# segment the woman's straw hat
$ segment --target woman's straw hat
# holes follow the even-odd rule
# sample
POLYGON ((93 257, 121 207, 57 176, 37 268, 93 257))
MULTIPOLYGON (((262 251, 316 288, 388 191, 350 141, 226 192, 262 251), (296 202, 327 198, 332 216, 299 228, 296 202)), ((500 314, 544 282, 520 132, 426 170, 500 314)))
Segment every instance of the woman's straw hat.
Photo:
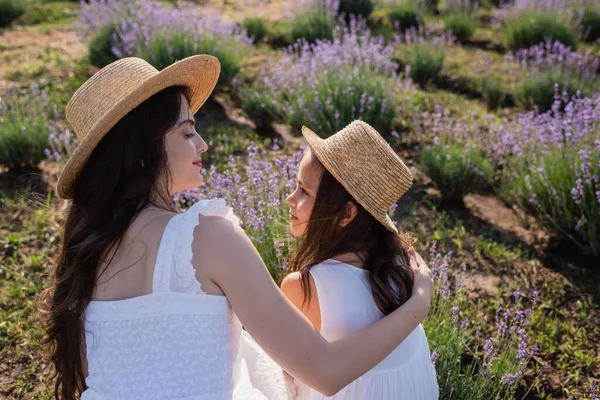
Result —
POLYGON ((356 120, 334 135, 324 140, 304 125, 301 131, 308 142, 311 150, 323 165, 348 191, 354 198, 359 203, 380 222, 392 232, 398 233, 397 228, 388 215, 388 209, 412 186, 412 175, 406 166, 380 134, 373 127, 362 121, 356 120))
POLYGON ((134 57, 121 59, 110 64, 96 73, 77 90, 66 107, 66 119, 77 134, 79 144, 66 164, 59 178, 57 188, 59 197, 66 199, 73 198, 73 186, 80 171, 97 145, 116 123, 136 107, 155 94, 164 89, 173 86, 186 86, 189 90, 189 99, 191 111, 195 113, 203 104, 214 89, 220 73, 220 64, 217 58, 207 55, 196 55, 177 62, 167 67, 160 72, 145 61, 134 57))

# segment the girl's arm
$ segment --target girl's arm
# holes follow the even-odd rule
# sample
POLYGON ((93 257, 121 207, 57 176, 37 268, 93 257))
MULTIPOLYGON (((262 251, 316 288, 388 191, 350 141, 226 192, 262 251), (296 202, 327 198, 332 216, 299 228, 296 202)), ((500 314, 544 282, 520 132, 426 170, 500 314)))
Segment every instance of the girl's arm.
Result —
POLYGON ((431 273, 426 265, 418 265, 413 257, 412 264, 416 270, 413 295, 403 306, 366 329, 333 342, 326 341, 304 316, 281 292, 269 274, 259 254, 243 230, 223 218, 215 217, 204 217, 194 233, 194 266, 203 280, 208 279, 219 287, 226 296, 236 314, 246 329, 269 356, 289 373, 323 394, 331 396, 376 365, 388 355, 409 335, 426 316, 430 307, 432 284, 431 273))
POLYGON ((310 297, 310 301, 304 301, 304 291, 302 287, 302 280, 299 272, 293 272, 284 278, 281 284, 281 289, 283 293, 292 303, 296 308, 302 312, 304 316, 308 319, 316 330, 320 332, 321 330, 321 319, 319 298, 314 280, 309 273, 310 297))

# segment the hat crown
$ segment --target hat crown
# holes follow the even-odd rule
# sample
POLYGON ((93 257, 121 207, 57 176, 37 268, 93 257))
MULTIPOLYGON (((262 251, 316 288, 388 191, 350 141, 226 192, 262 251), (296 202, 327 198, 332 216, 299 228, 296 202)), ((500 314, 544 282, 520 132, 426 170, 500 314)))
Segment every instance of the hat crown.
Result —
POLYGON ((65 114, 67 120, 77 134, 79 140, 83 139, 104 117, 116 105, 141 86, 149 79, 158 74, 158 70, 153 67, 146 61, 135 57, 129 57, 113 62, 96 73, 77 90, 66 107, 65 114))
POLYGON ((391 230, 396 230, 388 215, 389 208, 412 186, 412 175, 410 171, 387 142, 375 129, 365 122, 358 120, 353 122, 334 135, 324 140, 319 139, 315 134, 305 136, 316 155, 326 168, 350 193, 360 204, 376 218, 391 230))

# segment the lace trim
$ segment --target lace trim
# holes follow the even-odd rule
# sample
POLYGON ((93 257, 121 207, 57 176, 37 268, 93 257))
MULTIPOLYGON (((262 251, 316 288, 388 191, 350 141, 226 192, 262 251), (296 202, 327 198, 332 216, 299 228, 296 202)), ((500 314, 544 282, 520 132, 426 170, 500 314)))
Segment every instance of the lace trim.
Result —
POLYGON ((192 263, 193 253, 192 249, 194 228, 198 225, 198 218, 200 215, 207 216, 216 216, 224 218, 239 226, 240 220, 234 213, 231 207, 227 206, 225 200, 220 198, 215 199, 201 200, 188 209, 185 213, 179 215, 181 221, 176 231, 180 239, 177 244, 177 249, 174 253, 175 263, 173 270, 174 277, 171 281, 172 288, 188 293, 204 293, 199 282, 195 276, 195 270, 192 263))

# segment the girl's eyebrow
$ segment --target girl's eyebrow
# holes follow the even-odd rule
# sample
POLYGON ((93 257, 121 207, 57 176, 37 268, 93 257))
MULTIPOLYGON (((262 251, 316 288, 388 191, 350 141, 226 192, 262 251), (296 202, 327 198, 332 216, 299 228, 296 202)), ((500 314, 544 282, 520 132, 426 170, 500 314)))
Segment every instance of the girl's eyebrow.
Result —
POLYGON ((310 190, 313 190, 311 186, 306 184, 306 183, 301 180, 298 177, 298 183, 302 186, 310 190))

